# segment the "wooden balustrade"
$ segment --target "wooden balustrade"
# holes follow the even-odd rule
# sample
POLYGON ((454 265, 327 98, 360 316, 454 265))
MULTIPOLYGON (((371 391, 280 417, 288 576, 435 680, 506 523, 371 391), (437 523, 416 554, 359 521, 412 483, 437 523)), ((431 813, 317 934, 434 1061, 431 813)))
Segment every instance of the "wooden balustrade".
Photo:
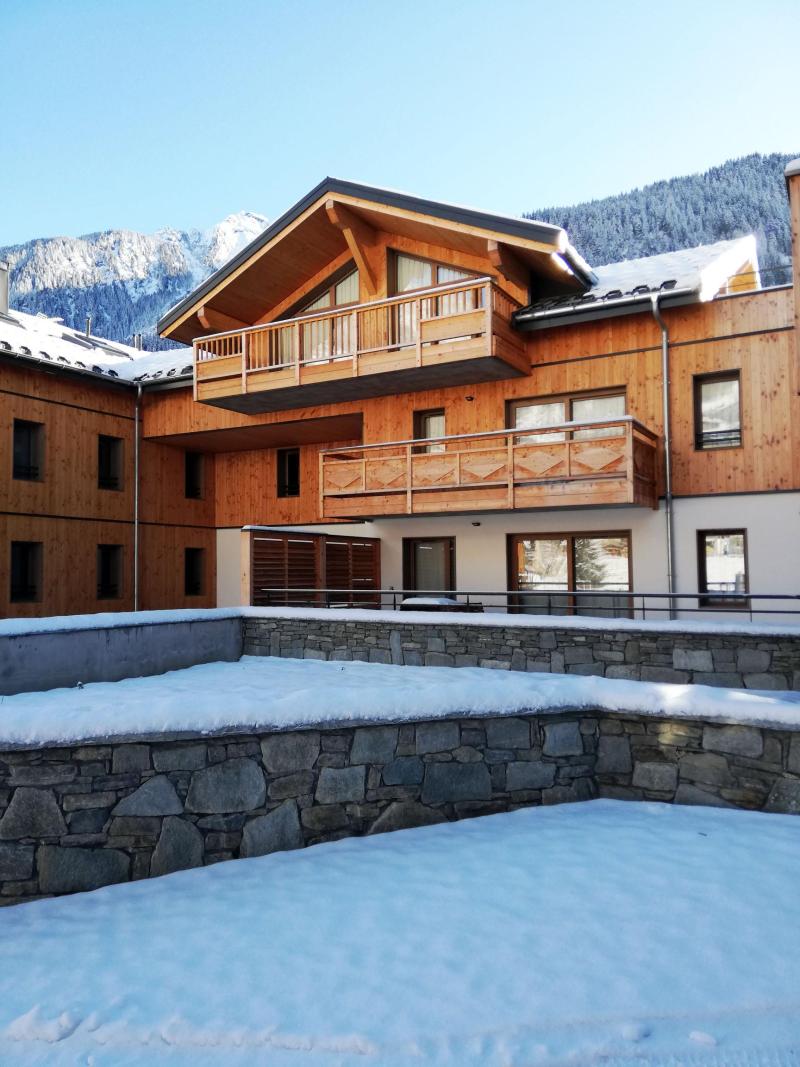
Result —
POLYGON ((562 506, 631 504, 657 507, 657 436, 631 417, 561 424, 535 430, 512 430, 328 450, 320 453, 320 501, 322 518, 341 518, 562 506))
MULTIPOLYGON (((329 391, 337 382, 429 369, 426 387, 526 374, 529 367, 524 342, 511 328, 511 314, 520 305, 489 279, 481 278, 359 305, 320 312, 245 329, 198 338, 194 343, 195 399, 241 410, 268 410, 348 397, 348 391, 329 391), (274 392, 274 399, 241 406, 235 402, 236 396, 274 392), (320 386, 328 395, 311 398, 308 390, 320 386), (296 387, 306 387, 302 395, 290 394, 296 387), (461 373, 441 369, 461 365, 461 373), (472 364, 465 378, 463 364, 472 364)), ((393 384, 387 380, 382 384, 360 382, 353 395, 378 395, 404 387, 402 379, 393 384)))

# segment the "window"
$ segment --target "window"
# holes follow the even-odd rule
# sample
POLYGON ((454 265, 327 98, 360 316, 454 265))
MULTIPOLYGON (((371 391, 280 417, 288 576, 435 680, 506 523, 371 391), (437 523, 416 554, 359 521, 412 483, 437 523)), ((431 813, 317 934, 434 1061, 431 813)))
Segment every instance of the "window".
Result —
POLYGON ((714 530, 698 531, 698 586, 700 606, 727 604, 740 606, 747 602, 748 583, 746 541, 746 530, 714 530), (724 593, 738 596, 719 597, 724 593))
POLYGON ((35 481, 43 479, 43 445, 44 429, 43 424, 31 421, 15 419, 13 423, 13 479, 35 481))
POLYGON ((122 545, 100 544, 97 548, 97 599, 101 600, 118 598, 122 596, 122 545))
POLYGON ((403 538, 403 585, 405 590, 419 592, 444 593, 452 592, 455 587, 455 537, 441 537, 424 539, 412 538, 403 538))
POLYGON ((628 532, 601 532, 552 535, 518 534, 509 537, 509 570, 510 588, 523 594, 512 599, 513 609, 520 612, 564 615, 629 616, 631 612, 629 596, 591 596, 592 593, 627 593, 631 591, 630 536, 628 532))
POLYGON ((11 541, 10 600, 16 603, 40 601, 41 597, 42 571, 42 543, 36 542, 11 541))
POLYGON ((277 498, 296 497, 300 495, 300 448, 277 449, 277 498))
MULTIPOLYGON (((569 422, 596 422, 603 419, 620 418, 626 414, 626 398, 623 390, 607 393, 578 395, 538 400, 528 399, 511 402, 508 406, 508 428, 536 430, 569 422)), ((615 427, 594 426, 589 428, 545 433, 536 432, 523 439, 538 444, 564 441, 569 431, 573 440, 588 440, 620 435, 620 430, 615 427)))
POLYGON ((187 451, 185 455, 185 498, 190 499, 202 499, 203 493, 204 456, 200 453, 187 451))
POLYGON ((122 439, 105 435, 98 435, 98 488, 109 490, 120 490, 122 486, 122 439))
MULTIPOLYGON (((445 409, 431 409, 433 410, 416 411, 413 415, 413 438, 419 440, 441 437, 445 436, 445 409)), ((418 453, 437 453, 445 451, 445 443, 437 443, 415 446, 414 451, 418 453)))
POLYGON ((696 376, 694 380, 695 447, 698 450, 738 447, 742 444, 741 425, 740 381, 739 371, 720 374, 696 376))
MULTIPOLYGON (((352 355, 354 344, 354 335, 351 316, 338 317, 327 317, 302 324, 302 356, 305 361, 321 360, 352 355)), ((338 280, 333 280, 312 300, 295 311, 295 315, 303 315, 331 308, 336 308, 359 303, 359 272, 353 269, 338 280)), ((291 334, 287 331, 279 336, 287 338, 286 344, 290 343, 291 334)))
MULTIPOLYGON (((472 273, 431 261, 398 253, 394 254, 394 293, 400 294, 453 284, 476 276, 472 273)), ((423 318, 436 318, 474 310, 481 305, 482 293, 473 289, 426 298, 421 302, 423 318)), ((417 306, 415 302, 396 305, 393 327, 395 343, 406 346, 417 342, 417 306)))
POLYGON ((186 547, 184 554, 184 591, 186 596, 199 596, 204 594, 204 562, 205 552, 203 548, 186 547))

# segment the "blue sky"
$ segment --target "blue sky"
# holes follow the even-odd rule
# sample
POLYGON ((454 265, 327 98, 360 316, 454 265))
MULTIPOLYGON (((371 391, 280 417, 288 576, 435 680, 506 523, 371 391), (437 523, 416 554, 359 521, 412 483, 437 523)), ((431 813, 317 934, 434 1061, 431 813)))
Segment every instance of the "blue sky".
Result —
POLYGON ((673 0, 666 6, 605 0, 560 3, 513 0, 297 0, 0 0, 0 38, 3 54, 0 191, 0 245, 56 234, 77 234, 115 227, 152 231, 162 226, 207 227, 232 211, 248 209, 276 217, 328 173, 511 214, 603 196, 674 175, 693 172, 753 151, 800 151, 797 44, 800 39, 800 4, 795 0, 673 0))

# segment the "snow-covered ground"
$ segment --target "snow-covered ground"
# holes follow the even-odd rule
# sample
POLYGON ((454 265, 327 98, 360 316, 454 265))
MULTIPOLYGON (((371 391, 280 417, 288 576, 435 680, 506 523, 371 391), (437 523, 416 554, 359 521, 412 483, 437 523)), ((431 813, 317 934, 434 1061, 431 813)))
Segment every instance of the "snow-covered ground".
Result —
POLYGON ((800 1062, 800 824, 794 816, 607 801, 533 809, 230 863, 0 911, 0 1063, 12 1065, 253 1065, 377 1065, 383 1067, 783 1067, 800 1062))
POLYGON ((405 721, 458 715, 544 713, 585 708, 800 728, 800 692, 761 692, 719 688, 477 668, 423 667, 246 656, 239 661, 199 665, 158 675, 0 697, 0 745, 66 743, 92 738, 179 731, 203 733, 235 728, 276 729, 350 721, 405 721))

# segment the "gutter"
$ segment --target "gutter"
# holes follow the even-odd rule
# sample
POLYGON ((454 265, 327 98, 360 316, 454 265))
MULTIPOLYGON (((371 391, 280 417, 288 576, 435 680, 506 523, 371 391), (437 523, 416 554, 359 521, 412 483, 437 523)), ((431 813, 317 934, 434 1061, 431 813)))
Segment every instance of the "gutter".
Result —
MULTIPOLYGON (((663 421, 665 474, 665 513, 666 535, 667 575, 668 593, 672 596, 675 586, 674 517, 672 481, 671 442, 670 382, 669 347, 669 332, 659 306, 660 293, 651 293, 651 312, 661 332, 663 421)), ((677 618, 674 599, 670 599, 670 620, 677 618)))
POLYGON ((567 307, 560 307, 541 309, 523 309, 514 313, 512 319, 515 328, 530 331, 552 328, 557 326, 575 324, 625 314, 651 312, 653 296, 656 296, 670 306, 679 306, 697 302, 698 293, 696 288, 684 288, 622 296, 607 300, 600 299, 572 304, 567 307))

